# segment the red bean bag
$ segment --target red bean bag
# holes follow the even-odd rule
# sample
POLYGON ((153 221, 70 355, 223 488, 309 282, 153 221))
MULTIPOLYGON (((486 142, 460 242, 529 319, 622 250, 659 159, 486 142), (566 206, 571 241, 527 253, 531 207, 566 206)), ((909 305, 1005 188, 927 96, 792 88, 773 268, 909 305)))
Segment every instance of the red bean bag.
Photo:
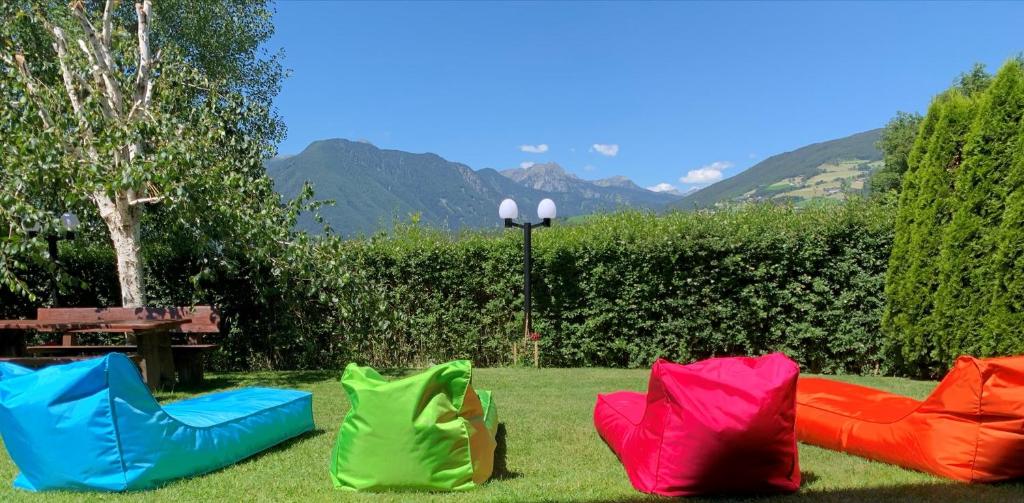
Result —
POLYGON ((798 386, 797 405, 797 433, 800 441, 965 482, 991 482, 1024 477, 1024 357, 980 359, 962 355, 952 369, 927 399, 920 401, 867 387, 818 378, 801 379, 798 386))
POLYGON ((799 368, 793 361, 780 353, 756 358, 716 358, 684 366, 659 359, 652 368, 647 394, 625 391, 598 395, 594 413, 595 425, 600 435, 621 460, 632 484, 638 491, 668 496, 794 492, 800 487, 800 475, 794 426, 795 416, 794 401, 799 368))

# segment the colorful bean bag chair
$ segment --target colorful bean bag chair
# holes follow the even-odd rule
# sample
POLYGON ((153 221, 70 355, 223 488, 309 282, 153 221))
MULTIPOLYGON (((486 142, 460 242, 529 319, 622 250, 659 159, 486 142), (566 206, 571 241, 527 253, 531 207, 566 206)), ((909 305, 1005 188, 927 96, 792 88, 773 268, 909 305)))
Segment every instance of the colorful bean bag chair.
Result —
POLYGON ((792 492, 800 487, 800 474, 794 426, 794 401, 799 366, 781 353, 755 358, 715 358, 684 366, 659 359, 652 368, 647 394, 625 391, 598 395, 593 420, 599 433, 622 462, 632 484, 638 491, 666 496, 792 492))
POLYGON ((311 393, 265 388, 247 388, 217 393, 160 406, 151 395, 134 363, 122 354, 116 353, 102 357, 33 371, 13 364, 0 363, 0 432, 9 455, 21 471, 13 485, 31 491, 58 490, 82 491, 87 490, 120 491, 152 488, 178 478, 210 472, 250 456, 313 428, 311 393))
POLYGON ((797 405, 797 431, 799 441, 965 482, 995 482, 1024 476, 1024 357, 980 359, 963 355, 929 397, 922 401, 866 387, 818 378, 801 379, 798 386, 797 405))
POLYGON ((331 461, 330 474, 335 487, 350 490, 464 490, 473 488, 485 482, 491 475, 496 444, 497 416, 490 392, 473 390, 471 362, 461 360, 435 366, 419 374, 389 382, 371 368, 349 364, 340 381, 352 405, 340 428, 331 461))

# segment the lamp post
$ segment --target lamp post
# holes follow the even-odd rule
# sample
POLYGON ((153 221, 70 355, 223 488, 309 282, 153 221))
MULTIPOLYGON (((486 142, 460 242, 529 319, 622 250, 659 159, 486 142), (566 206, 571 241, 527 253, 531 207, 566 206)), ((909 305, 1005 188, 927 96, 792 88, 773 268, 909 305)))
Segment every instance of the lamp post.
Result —
MULTIPOLYGON (((56 265, 58 261, 58 242, 61 240, 73 240, 75 237, 75 232, 81 223, 78 218, 74 213, 66 212, 60 216, 61 225, 64 230, 63 236, 57 233, 51 233, 46 236, 48 247, 48 254, 51 261, 56 265)), ((56 271, 51 279, 51 289, 50 293, 52 306, 56 307, 59 303, 58 280, 57 281, 56 271)), ((37 224, 28 229, 29 235, 33 237, 37 236, 41 230, 40 226, 37 224)))
MULTIPOLYGON (((552 219, 556 218, 556 204, 550 199, 544 199, 538 204, 537 213, 542 222, 536 224, 528 222, 520 223, 515 222, 519 215, 518 207, 515 201, 511 199, 504 199, 499 206, 499 217, 503 219, 505 228, 523 228, 524 241, 524 342, 530 339, 532 331, 531 308, 531 275, 532 247, 531 240, 532 230, 536 227, 550 227, 552 219)), ((538 343, 534 341, 534 366, 539 368, 539 356, 538 343)), ((513 345, 513 360, 518 362, 517 345, 513 345)))

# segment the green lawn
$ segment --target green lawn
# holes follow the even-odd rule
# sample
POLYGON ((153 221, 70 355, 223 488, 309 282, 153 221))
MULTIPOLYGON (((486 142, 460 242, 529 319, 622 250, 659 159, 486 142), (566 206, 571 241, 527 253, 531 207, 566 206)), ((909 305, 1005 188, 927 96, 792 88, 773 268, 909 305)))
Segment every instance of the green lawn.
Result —
MULTIPOLYGON (((222 374, 210 378, 210 389, 255 385, 296 387, 314 392, 316 431, 236 465, 205 476, 179 481, 154 491, 121 495, 31 494, 9 488, 17 469, 5 453, 0 455, 0 501, 31 501, 101 499, 125 501, 322 501, 339 500, 374 501, 632 501, 662 499, 645 497, 632 489, 619 463, 593 430, 591 413, 596 392, 620 389, 644 389, 648 372, 641 370, 579 369, 478 369, 474 378, 478 388, 493 390, 505 433, 504 448, 499 447, 498 474, 483 488, 466 494, 385 494, 355 495, 333 490, 327 475, 328 457, 347 404, 336 378, 339 372, 317 372, 222 374)), ((968 486, 801 444, 800 451, 804 485, 798 495, 755 499, 759 501, 809 500, 814 501, 1024 501, 1024 482, 991 486, 968 486)), ((850 377, 844 379, 920 397, 926 394, 935 383, 885 378, 850 377)), ((161 400, 175 400, 188 394, 161 394, 161 400)))

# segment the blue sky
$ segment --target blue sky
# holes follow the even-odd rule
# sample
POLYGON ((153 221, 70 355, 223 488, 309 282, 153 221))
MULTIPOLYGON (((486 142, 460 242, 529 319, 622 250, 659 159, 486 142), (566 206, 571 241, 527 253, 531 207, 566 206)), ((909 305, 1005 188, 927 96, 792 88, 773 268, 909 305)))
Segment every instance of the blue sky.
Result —
POLYGON ((585 179, 624 175, 647 187, 663 182, 682 188, 729 176, 772 154, 882 126, 897 110, 924 112, 931 97, 977 61, 994 68, 1024 49, 1024 4, 1000 3, 556 3, 350 3, 279 1, 275 18, 276 33, 268 47, 285 49, 285 66, 292 71, 275 103, 290 129, 279 150, 284 154, 298 153, 313 140, 338 137, 369 141, 382 148, 434 153, 475 168, 513 168, 525 162, 556 162, 585 179))

